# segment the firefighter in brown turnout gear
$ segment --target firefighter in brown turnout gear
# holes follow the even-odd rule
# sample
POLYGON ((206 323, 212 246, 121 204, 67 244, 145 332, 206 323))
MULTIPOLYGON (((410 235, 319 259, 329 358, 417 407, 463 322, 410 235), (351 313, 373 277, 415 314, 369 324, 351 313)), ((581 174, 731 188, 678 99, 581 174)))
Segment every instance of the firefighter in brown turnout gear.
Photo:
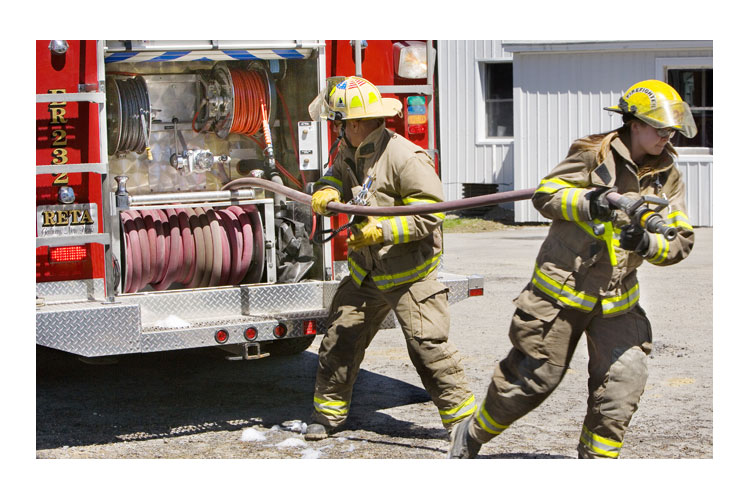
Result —
POLYGON ((582 333, 586 332, 589 358, 588 406, 578 445, 579 458, 618 458, 625 433, 648 379, 646 361, 651 349, 652 335, 649 321, 639 303, 639 287, 635 270, 645 261, 658 266, 672 265, 689 256, 695 237, 686 215, 684 182, 674 163, 676 152, 668 140, 677 132, 692 138, 697 132, 689 107, 672 87, 660 81, 650 80, 636 83, 623 95, 617 107, 605 108, 622 114, 624 125, 613 132, 589 136, 572 143, 567 158, 542 179, 532 198, 533 205, 553 222, 538 254, 531 281, 514 301, 516 308, 509 332, 513 348, 494 370, 485 399, 473 417, 462 422, 452 431, 449 458, 474 458, 484 444, 543 402, 561 382, 582 333), (665 207, 659 212, 668 227, 677 229, 677 236, 671 242, 661 235, 647 232, 609 204, 606 194, 612 190, 632 199, 647 195, 663 198, 665 207))
MULTIPOLYGON (((476 408, 475 396, 470 391, 455 347, 448 342, 449 321, 447 287, 435 279, 442 254, 442 213, 415 216, 371 217, 355 223, 348 241, 348 275, 341 281, 330 306, 327 330, 320 347, 312 418, 304 437, 309 440, 323 439, 347 419, 352 399, 352 389, 367 348, 389 311, 393 310, 405 336, 408 353, 426 389, 438 409, 444 427, 449 430, 459 421, 472 415, 476 408)), ((329 79, 328 89, 310 104, 310 114, 313 119, 330 119, 343 128, 341 135, 343 142, 331 167, 316 184, 311 206, 317 214, 330 215, 326 207, 331 202, 351 201, 374 206, 389 206, 434 203, 443 201, 442 185, 426 152, 401 136, 385 128, 385 118, 401 113, 401 101, 382 97, 376 87, 366 80, 358 77, 329 79)))

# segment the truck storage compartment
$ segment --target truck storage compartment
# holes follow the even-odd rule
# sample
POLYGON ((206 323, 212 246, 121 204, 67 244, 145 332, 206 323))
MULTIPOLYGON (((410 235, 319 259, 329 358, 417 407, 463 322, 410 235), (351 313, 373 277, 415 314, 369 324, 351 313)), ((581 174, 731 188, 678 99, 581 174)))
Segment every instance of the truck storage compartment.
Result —
POLYGON ((223 192, 223 187, 232 180, 247 176, 267 178, 302 191, 320 176, 318 170, 306 169, 307 162, 300 164, 297 143, 297 122, 306 117, 306 105, 316 95, 318 78, 316 61, 294 53, 294 59, 277 58, 272 60, 248 59, 226 60, 228 51, 207 51, 177 56, 148 50, 140 53, 116 52, 106 57, 107 135, 110 173, 117 181, 119 213, 119 293, 297 281, 304 279, 324 279, 320 251, 311 244, 312 214, 294 202, 258 189, 223 192), (124 211, 121 200, 128 200, 124 211))

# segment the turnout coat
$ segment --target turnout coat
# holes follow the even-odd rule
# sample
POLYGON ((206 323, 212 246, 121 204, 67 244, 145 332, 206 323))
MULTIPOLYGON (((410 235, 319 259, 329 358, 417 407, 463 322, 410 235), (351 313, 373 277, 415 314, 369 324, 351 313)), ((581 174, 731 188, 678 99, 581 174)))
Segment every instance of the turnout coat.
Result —
POLYGON ((532 281, 515 301, 517 307, 543 320, 551 320, 560 308, 572 308, 588 313, 601 304, 601 314, 613 316, 627 312, 638 303, 639 291, 637 268, 646 260, 652 264, 662 266, 675 264, 688 256, 694 243, 694 231, 687 218, 685 203, 685 186, 681 174, 674 164, 675 151, 669 144, 659 157, 647 157, 641 168, 635 164, 626 145, 629 141, 629 129, 623 127, 613 132, 586 137, 575 142, 564 160, 542 179, 532 198, 535 208, 546 217, 552 219, 550 230, 537 256, 532 281), (678 238, 668 242, 662 235, 649 233, 649 245, 645 257, 619 248, 620 230, 632 221, 618 209, 615 221, 605 222, 593 219, 590 210, 590 196, 598 188, 615 188, 618 193, 630 197, 649 195, 661 197, 669 204, 658 212, 669 226, 678 228, 678 238), (605 230, 599 237, 593 232, 596 224, 605 230))

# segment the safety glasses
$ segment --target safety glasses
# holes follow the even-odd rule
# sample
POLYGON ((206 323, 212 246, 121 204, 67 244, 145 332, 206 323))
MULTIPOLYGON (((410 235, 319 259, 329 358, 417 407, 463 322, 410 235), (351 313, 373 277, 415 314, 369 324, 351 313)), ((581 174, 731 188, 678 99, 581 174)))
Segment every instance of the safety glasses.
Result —
POLYGON ((669 138, 671 139, 674 135, 676 131, 675 129, 668 127, 664 127, 666 128, 657 128, 656 131, 657 135, 661 138, 669 138))

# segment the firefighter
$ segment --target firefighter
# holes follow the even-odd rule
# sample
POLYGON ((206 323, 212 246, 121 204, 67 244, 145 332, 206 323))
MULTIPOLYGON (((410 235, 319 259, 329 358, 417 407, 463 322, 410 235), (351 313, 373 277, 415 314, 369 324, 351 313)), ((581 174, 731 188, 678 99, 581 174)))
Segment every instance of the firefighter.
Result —
POLYGON ((512 349, 495 369, 485 398, 475 415, 457 425, 451 435, 449 458, 475 458, 482 445, 503 432, 509 425, 538 406, 561 382, 582 333, 586 332, 589 358, 588 403, 577 449, 579 458, 618 458, 625 433, 648 379, 646 361, 653 343, 650 323, 639 303, 639 288, 636 270, 644 261, 664 267, 684 260, 693 248, 694 234, 685 211, 685 184, 673 161, 677 153, 669 141, 677 131, 690 139, 698 132, 688 106, 671 86, 657 80, 646 80, 629 87, 616 106, 604 109, 622 114, 623 126, 616 130, 579 139, 572 144, 567 157, 542 180, 531 199, 536 209, 552 221, 548 234, 539 251, 531 280, 514 302, 516 309, 509 330, 512 349), (673 242, 635 226, 625 214, 609 205, 606 194, 614 190, 626 197, 657 196, 669 201, 663 213, 666 223, 679 231, 673 242))
MULTIPOLYGON (((439 413, 443 425, 447 430, 476 410, 476 400, 469 388, 456 348, 448 341, 449 321, 447 287, 435 279, 442 254, 442 225, 444 213, 425 215, 381 217, 369 217, 354 224, 348 240, 348 276, 343 278, 332 300, 325 335, 321 342, 314 395, 312 421, 306 428, 305 440, 324 439, 347 419, 352 399, 352 390, 366 349, 389 312, 393 310, 405 337, 408 354, 439 413)), ((442 184, 435 171, 433 161, 425 151, 400 135, 385 128, 385 118, 401 114, 401 101, 383 97, 373 84, 359 77, 329 79, 328 87, 309 107, 312 118, 333 120, 340 132, 341 144, 332 165, 315 185, 311 208, 320 215, 332 215, 327 209, 328 202, 354 201, 372 206, 389 206, 434 203, 443 201, 442 184)))

